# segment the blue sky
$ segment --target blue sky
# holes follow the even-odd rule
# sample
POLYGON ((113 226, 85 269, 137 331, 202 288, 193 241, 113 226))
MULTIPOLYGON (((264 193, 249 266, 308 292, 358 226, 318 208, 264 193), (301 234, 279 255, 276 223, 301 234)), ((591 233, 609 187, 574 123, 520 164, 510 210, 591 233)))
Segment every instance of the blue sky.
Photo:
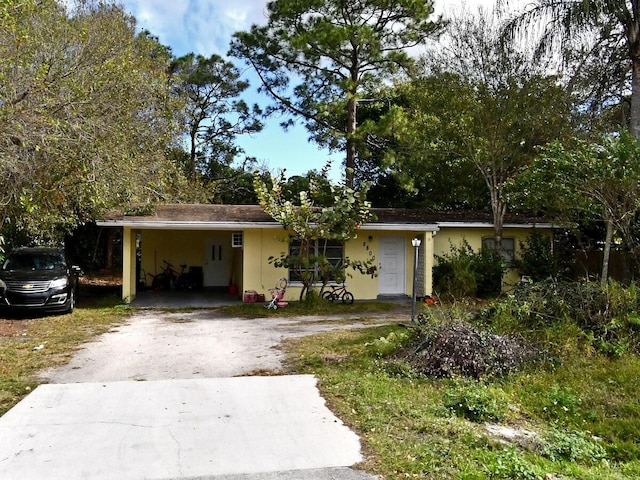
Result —
MULTIPOLYGON (((134 15, 140 28, 145 28, 158 37, 161 43, 171 47, 175 55, 179 56, 192 52, 206 56, 214 54, 225 56, 233 33, 240 30, 248 30, 252 24, 262 24, 266 23, 265 10, 266 0, 121 0, 125 10, 134 15)), ((335 181, 341 180, 343 153, 337 152, 332 154, 307 141, 308 135, 302 126, 296 126, 284 132, 280 127, 278 119, 267 122, 265 130, 251 137, 243 137, 238 140, 245 151, 274 172, 286 168, 287 175, 305 174, 309 169, 321 169, 328 159, 332 160, 331 178, 335 181)), ((435 0, 436 12, 442 12, 446 4, 447 12, 451 12, 453 7, 464 3, 470 9, 480 5, 491 8, 496 0, 435 0)), ((258 85, 254 80, 245 99, 250 103, 266 104, 267 98, 258 96, 255 90, 258 85)))

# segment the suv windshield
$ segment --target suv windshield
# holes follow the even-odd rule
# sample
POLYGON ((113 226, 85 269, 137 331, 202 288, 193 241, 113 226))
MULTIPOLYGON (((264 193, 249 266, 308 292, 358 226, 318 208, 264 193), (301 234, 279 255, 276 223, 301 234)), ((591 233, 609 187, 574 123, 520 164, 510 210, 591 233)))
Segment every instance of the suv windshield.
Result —
POLYGON ((62 270, 66 269, 64 256, 56 253, 39 253, 37 254, 32 253, 28 254, 18 254, 10 255, 6 260, 3 266, 3 270, 18 271, 51 270, 62 270))

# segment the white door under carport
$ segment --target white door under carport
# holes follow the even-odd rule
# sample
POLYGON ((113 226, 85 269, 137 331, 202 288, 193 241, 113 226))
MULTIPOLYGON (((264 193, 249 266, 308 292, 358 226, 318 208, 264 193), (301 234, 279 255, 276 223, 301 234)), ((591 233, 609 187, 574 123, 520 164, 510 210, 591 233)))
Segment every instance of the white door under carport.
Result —
POLYGON ((231 255, 232 251, 231 242, 231 233, 220 232, 211 234, 207 239, 206 243, 205 262, 203 270, 204 282, 204 286, 215 287, 228 286, 230 281, 231 273, 231 255))

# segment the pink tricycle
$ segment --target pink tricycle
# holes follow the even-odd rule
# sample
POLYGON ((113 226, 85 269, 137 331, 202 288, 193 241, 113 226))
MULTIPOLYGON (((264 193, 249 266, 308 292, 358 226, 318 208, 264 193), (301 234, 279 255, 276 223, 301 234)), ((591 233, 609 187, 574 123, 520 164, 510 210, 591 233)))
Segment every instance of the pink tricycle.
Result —
POLYGON ((272 298, 270 302, 264 306, 268 309, 275 309, 284 307, 288 306, 288 302, 284 301, 283 299, 286 292, 287 282, 288 284, 287 278, 281 277, 277 282, 274 288, 269 290, 272 298))

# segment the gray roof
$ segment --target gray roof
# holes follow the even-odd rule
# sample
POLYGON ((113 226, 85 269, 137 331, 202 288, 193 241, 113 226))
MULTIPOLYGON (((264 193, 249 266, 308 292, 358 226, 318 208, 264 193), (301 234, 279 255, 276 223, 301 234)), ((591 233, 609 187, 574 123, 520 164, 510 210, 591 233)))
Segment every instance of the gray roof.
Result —
MULTIPOLYGON (((148 228, 154 225, 167 227, 174 226, 223 226, 239 228, 253 226, 273 227, 277 222, 258 205, 181 204, 159 204, 147 209, 137 208, 131 210, 132 213, 113 212, 106 215, 98 223, 103 226, 114 225, 148 228)), ((362 229, 404 225, 407 229, 413 225, 435 230, 444 225, 491 225, 493 221, 491 212, 477 211, 451 211, 437 212, 425 210, 390 208, 371 208, 376 218, 362 229)), ((549 226, 548 222, 540 218, 510 215, 505 220, 505 224, 549 226)))
POLYGON ((140 208, 132 209, 132 213, 113 212, 105 216, 104 220, 150 221, 175 222, 183 222, 187 221, 202 222, 276 222, 258 205, 230 205, 208 204, 159 204, 154 206, 147 211, 140 208))

